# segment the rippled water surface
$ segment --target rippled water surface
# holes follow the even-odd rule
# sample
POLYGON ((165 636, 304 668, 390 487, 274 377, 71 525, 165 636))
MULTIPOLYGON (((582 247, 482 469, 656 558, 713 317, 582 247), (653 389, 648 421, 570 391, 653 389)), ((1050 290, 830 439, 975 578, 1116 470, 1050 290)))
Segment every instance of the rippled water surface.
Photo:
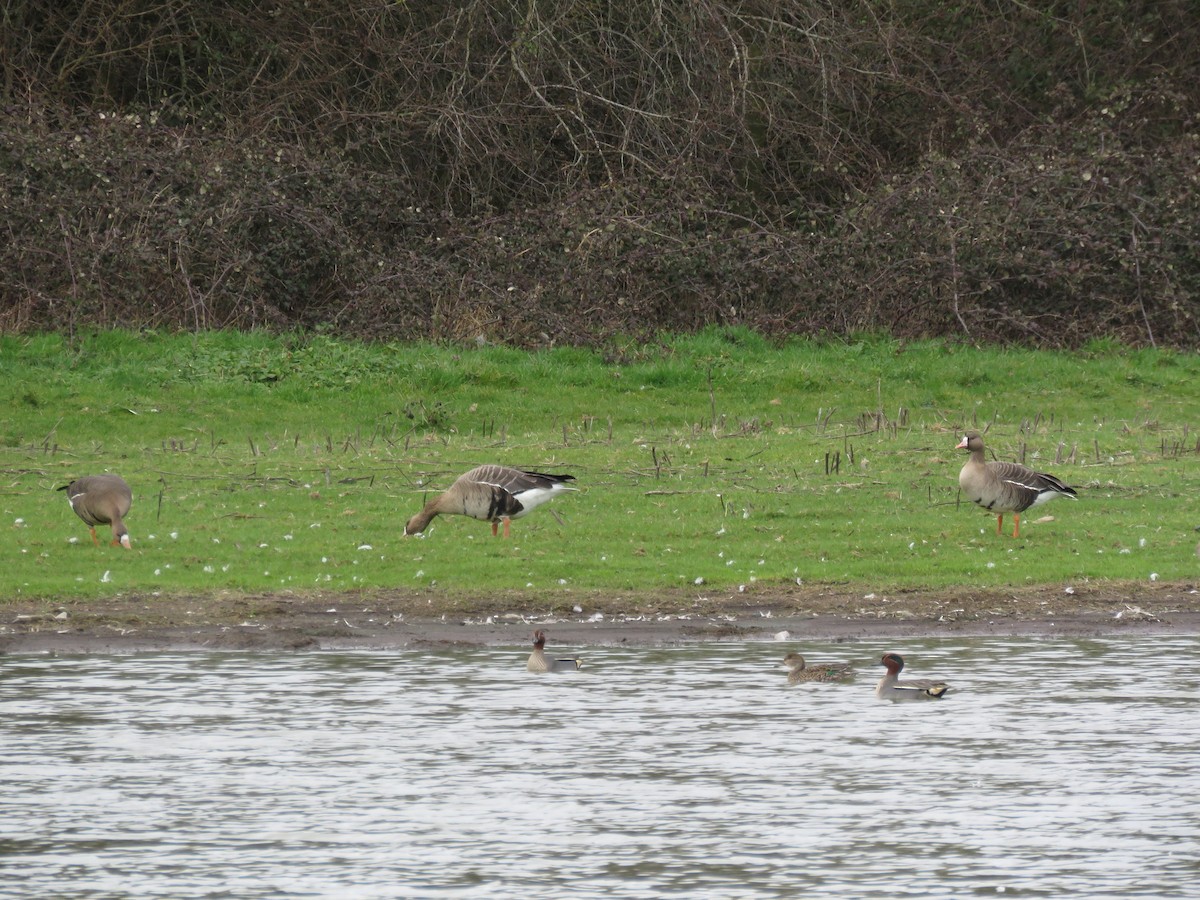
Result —
POLYGON ((1200 897, 1200 636, 1141 636, 1082 640, 1010 638, 828 644, 725 643, 662 649, 589 648, 579 674, 535 676, 524 671, 525 648, 435 652, 258 654, 234 653, 0 658, 0 898, 514 897, 854 897, 877 896, 1200 897), (904 652, 911 677, 942 677, 956 689, 945 701, 895 704, 874 699, 875 660, 889 648, 904 652), (796 648, 813 660, 853 660, 861 666, 855 684, 788 686, 777 661, 796 648))

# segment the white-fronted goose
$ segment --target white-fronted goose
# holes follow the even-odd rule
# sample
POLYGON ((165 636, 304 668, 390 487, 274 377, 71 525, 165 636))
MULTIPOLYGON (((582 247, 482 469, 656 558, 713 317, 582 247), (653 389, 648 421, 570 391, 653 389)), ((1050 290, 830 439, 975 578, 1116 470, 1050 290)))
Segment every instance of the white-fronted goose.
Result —
POLYGON ((926 699, 941 699, 950 689, 945 683, 931 680, 899 680, 898 676, 904 667, 904 660, 898 653, 890 652, 882 655, 881 664, 887 668, 887 674, 877 683, 876 694, 879 698, 897 700, 926 699))
POLYGON ((784 659, 784 663, 790 670, 788 677, 788 684, 792 685, 804 682, 833 682, 851 680, 854 676, 854 671, 850 664, 844 663, 823 663, 809 665, 801 654, 795 653, 789 653, 784 659))
POLYGON ((98 524, 111 524, 114 546, 119 544, 127 549, 131 548, 130 538, 123 520, 130 510, 133 495, 128 484, 119 476, 106 474, 81 478, 57 489, 66 491, 71 508, 88 526, 95 544, 100 545, 95 529, 98 524))
POLYGON ((527 671, 539 673, 576 671, 583 665, 579 658, 558 658, 548 659, 544 654, 545 638, 544 632, 538 630, 533 633, 533 650, 527 661, 527 671))
POLYGON ((502 521, 504 537, 510 535, 510 520, 523 516, 538 506, 565 492, 578 490, 569 483, 575 480, 573 476, 544 474, 498 465, 482 465, 463 474, 443 493, 427 503, 423 509, 409 520, 405 527, 405 535, 421 533, 438 514, 458 514, 492 522, 492 534, 497 535, 497 526, 502 521))
POLYGON ((997 534, 1001 533, 1004 513, 1012 513, 1014 522, 1013 538, 1019 537, 1020 514, 1027 509, 1061 496, 1076 499, 1076 491, 1053 476, 1035 471, 1019 463, 986 461, 982 436, 977 432, 968 430, 955 449, 967 449, 971 453, 959 476, 960 487, 967 498, 985 509, 997 514, 997 534))

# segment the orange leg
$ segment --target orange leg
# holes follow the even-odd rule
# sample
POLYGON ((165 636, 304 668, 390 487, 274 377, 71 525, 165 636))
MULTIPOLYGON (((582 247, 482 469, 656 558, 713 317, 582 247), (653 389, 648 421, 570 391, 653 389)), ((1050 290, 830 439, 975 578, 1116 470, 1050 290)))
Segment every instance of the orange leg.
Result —
POLYGON ((98 547, 100 544, 94 526, 89 526, 89 528, 94 545, 98 547))
POLYGON ((998 515, 997 520, 997 535, 1002 534, 1003 515, 998 515))
POLYGON ((493 536, 496 536, 498 532, 498 522, 494 519, 491 524, 491 528, 492 530, 493 536))
POLYGON ((506 518, 503 521, 503 533, 505 538, 510 538, 510 519, 506 518))
POLYGON ((1015 538, 1019 537, 1019 525, 1020 517, 1019 513, 1013 513, 1014 524, 1014 528, 1013 537, 1015 538))

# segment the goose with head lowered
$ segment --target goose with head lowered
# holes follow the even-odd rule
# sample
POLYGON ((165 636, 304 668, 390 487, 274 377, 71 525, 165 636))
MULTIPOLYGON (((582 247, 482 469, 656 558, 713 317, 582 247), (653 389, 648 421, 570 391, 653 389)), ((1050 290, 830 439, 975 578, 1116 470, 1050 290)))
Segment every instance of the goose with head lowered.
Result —
POLYGON ((538 630, 533 633, 533 649, 527 661, 527 670, 536 673, 577 671, 583 664, 580 659, 572 657, 547 658, 544 651, 546 637, 543 631, 538 630))
POLYGON ((111 525, 113 546, 118 545, 131 549, 130 537, 123 518, 129 513, 132 502, 132 493, 130 487, 120 476, 110 474, 80 477, 57 490, 65 490, 72 510, 88 525, 94 543, 98 546, 99 540, 96 534, 96 526, 106 524, 111 525))
POLYGON ((421 511, 410 518, 405 527, 405 535, 421 534, 436 515, 456 514, 491 522, 493 535, 497 534, 498 526, 502 521, 504 537, 510 536, 510 520, 524 516, 537 507, 564 493, 579 490, 571 484, 575 479, 570 475, 555 475, 523 470, 501 465, 480 465, 460 476, 446 491, 427 503, 421 511))
POLYGON ((1054 476, 1038 472, 1018 463, 998 461, 986 461, 982 435, 975 431, 967 431, 955 449, 969 450, 970 456, 960 471, 959 483, 964 495, 973 502, 997 515, 997 534, 1002 532, 1004 514, 1011 513, 1014 521, 1013 538, 1019 537, 1020 514, 1025 510, 1061 496, 1077 499, 1077 492, 1054 476))

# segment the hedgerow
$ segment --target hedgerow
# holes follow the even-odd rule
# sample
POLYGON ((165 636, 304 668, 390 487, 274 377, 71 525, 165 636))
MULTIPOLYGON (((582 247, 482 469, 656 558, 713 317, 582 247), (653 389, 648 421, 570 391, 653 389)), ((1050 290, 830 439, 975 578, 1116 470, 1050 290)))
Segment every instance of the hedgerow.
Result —
POLYGON ((611 336, 739 323, 770 334, 882 331, 901 337, 950 336, 966 341, 1074 346, 1099 335, 1134 344, 1200 346, 1199 176, 1200 22, 1184 0, 1066 4, 855 2, 480 2, 446 5, 356 0, 200 5, 178 0, 17 3, 1 36, 5 110, 0 126, 0 197, 7 238, 0 248, 0 328, 11 332, 98 327, 322 329, 367 337, 591 344, 611 336))

